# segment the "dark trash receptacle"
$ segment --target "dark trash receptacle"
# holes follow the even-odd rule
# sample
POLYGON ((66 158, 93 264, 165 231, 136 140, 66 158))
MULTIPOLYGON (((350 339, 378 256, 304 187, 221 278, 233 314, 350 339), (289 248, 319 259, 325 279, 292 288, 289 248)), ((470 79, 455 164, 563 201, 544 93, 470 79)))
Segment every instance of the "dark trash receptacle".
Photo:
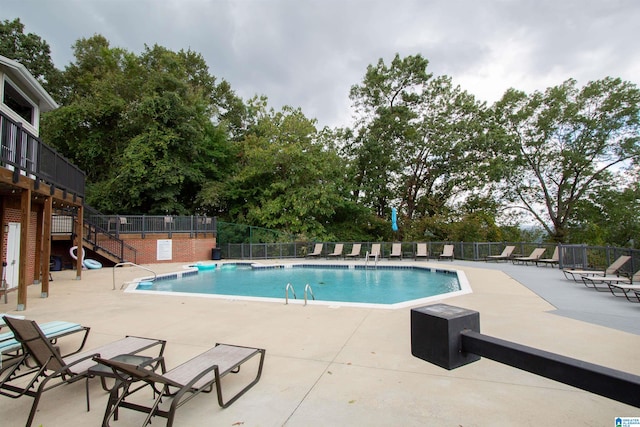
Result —
POLYGON ((50 259, 50 271, 61 271, 62 269, 62 258, 59 256, 51 256, 50 259))
POLYGON ((214 260, 220 260, 221 258, 221 249, 219 248, 212 248, 212 252, 211 259, 214 260))

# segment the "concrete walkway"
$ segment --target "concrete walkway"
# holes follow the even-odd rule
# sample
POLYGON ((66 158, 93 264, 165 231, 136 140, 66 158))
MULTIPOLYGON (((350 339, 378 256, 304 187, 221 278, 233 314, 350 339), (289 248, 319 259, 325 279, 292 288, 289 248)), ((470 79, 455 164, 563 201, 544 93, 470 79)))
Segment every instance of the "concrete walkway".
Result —
MULTIPOLYGON (((129 334, 168 340, 165 357, 169 369, 213 346, 216 342, 261 347, 267 350, 263 376, 258 384, 229 408, 220 410, 213 395, 201 394, 179 410, 175 426, 303 426, 499 426, 512 425, 535 426, 562 425, 599 426, 614 425, 615 416, 640 416, 639 409, 484 359, 449 372, 411 356, 409 309, 390 310, 337 306, 285 304, 178 296, 132 294, 113 289, 112 269, 83 271, 83 279, 77 282, 74 271, 55 272, 48 299, 41 299, 38 286, 30 286, 27 310, 20 313, 40 322, 55 320, 75 321, 92 327, 86 350, 129 334)), ((640 375, 640 335, 638 331, 640 305, 567 281, 556 268, 457 262, 428 262, 439 267, 452 266, 465 272, 474 293, 438 301, 480 312, 482 333, 640 375)), ((91 381, 92 412, 86 412, 83 381, 44 393, 34 425, 47 427, 100 426, 107 397, 97 381, 91 381)), ((25 397, 15 400, 0 395, 1 426, 23 426, 32 401, 25 397)), ((123 409, 113 427, 141 425, 143 416, 123 409)), ((117 290, 122 282, 147 274, 143 271, 128 267, 116 271, 117 290)), ((251 371, 250 365, 237 376, 226 376, 222 385, 232 391, 251 371)), ((182 265, 161 264, 150 267, 160 272, 177 271, 182 265)), ((3 311, 15 313, 15 295, 11 295, 3 311)), ((71 339, 58 345, 72 347, 71 339)), ((160 418, 153 425, 165 425, 160 418)))
POLYGON ((579 282, 569 280, 557 268, 529 265, 528 266, 502 262, 498 263, 493 262, 485 263, 454 261, 458 265, 473 266, 498 270, 502 271, 528 288, 555 307, 550 313, 570 318, 640 335, 640 303, 631 303, 620 293, 616 297, 604 286, 605 291, 598 291, 579 282))

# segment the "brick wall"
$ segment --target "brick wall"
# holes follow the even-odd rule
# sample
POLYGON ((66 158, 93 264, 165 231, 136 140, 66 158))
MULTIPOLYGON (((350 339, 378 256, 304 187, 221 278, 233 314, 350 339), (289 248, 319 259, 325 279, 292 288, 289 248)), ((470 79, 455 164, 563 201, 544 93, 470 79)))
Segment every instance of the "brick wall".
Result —
POLYGON ((174 234, 171 239, 167 239, 167 235, 146 235, 145 238, 127 236, 123 241, 137 249, 137 257, 135 263, 140 264, 166 263, 177 262, 193 262, 207 260, 211 260, 211 249, 215 247, 216 241, 215 237, 203 238, 191 238, 187 235, 174 234), (171 247, 170 260, 158 260, 158 240, 170 241, 171 247))

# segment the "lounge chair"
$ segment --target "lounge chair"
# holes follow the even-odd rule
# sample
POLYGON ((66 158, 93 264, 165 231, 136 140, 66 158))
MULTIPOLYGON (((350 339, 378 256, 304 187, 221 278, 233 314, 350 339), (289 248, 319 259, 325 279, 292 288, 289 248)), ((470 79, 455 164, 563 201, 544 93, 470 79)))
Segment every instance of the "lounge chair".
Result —
POLYGON ((515 246, 505 246, 501 254, 497 255, 489 255, 485 257, 485 261, 492 261, 507 260, 511 259, 514 249, 515 251, 515 246))
POLYGON ((392 250, 390 254, 389 253, 389 258, 400 258, 401 260, 402 256, 401 243, 393 243, 392 246, 392 250))
POLYGON ((372 258, 379 259, 381 256, 381 244, 377 243, 375 243, 371 245, 371 250, 372 251, 368 252, 368 258, 372 258))
POLYGON ((540 263, 544 264, 545 265, 551 265, 552 267, 557 264, 559 264, 559 248, 556 246, 553 253, 551 258, 539 258, 539 259, 535 261, 536 267, 540 263))
MULTIPOLYGON (((66 336, 78 333, 84 333, 80 344, 74 351, 64 354, 63 357, 76 353, 82 350, 86 342, 90 328, 76 323, 61 321, 54 321, 41 324, 39 326, 46 338, 55 345, 58 339, 66 336)), ((0 333, 0 369, 4 365, 18 359, 22 353, 22 344, 17 340, 12 331, 0 333)), ((6 317, 10 317, 24 320, 24 316, 7 315, 6 317)), ((4 315, 1 321, 3 327, 5 324, 4 315)))
MULTIPOLYGON (((97 363, 92 359, 97 356, 109 359, 122 354, 135 354, 156 346, 160 346, 159 355, 164 351, 165 341, 138 337, 127 337, 91 350, 65 357, 61 356, 57 348, 53 346, 35 321, 5 317, 5 322, 12 330, 16 339, 22 344, 24 352, 17 362, 6 368, 0 380, 0 394, 12 398, 19 398, 23 396, 28 396, 34 399, 26 425, 28 427, 32 425, 42 393, 59 386, 85 379, 89 376, 88 370, 97 363)), ((87 405, 88 403, 88 386, 87 388, 87 405)))
POLYGON ((341 243, 339 243, 335 245, 334 250, 332 253, 327 254, 327 257, 341 257, 343 254, 343 246, 345 246, 341 243))
POLYGON ((234 402, 259 381, 262 371, 265 353, 264 349, 253 348, 222 344, 217 344, 213 348, 178 366, 163 374, 157 373, 148 368, 96 357, 98 362, 112 368, 115 375, 119 376, 119 382, 111 391, 102 426, 108 426, 111 418, 118 413, 119 408, 124 408, 148 414, 143 427, 151 423, 151 418, 155 416, 166 418, 168 427, 173 425, 176 410, 201 392, 211 392, 215 384, 218 403, 221 407, 226 408, 234 402), (229 373, 237 373, 240 369, 241 365, 256 356, 260 355, 256 377, 247 385, 225 402, 222 393, 221 379, 229 373), (130 396, 139 390, 144 389, 148 384, 158 395, 152 405, 148 406, 130 401, 130 396), (164 397, 172 398, 170 406, 165 410, 161 410, 160 406, 164 397), (143 387, 134 387, 138 382, 144 382, 143 387))
POLYGON ((532 251, 532 253, 527 257, 515 257, 512 259, 514 264, 519 263, 527 264, 530 262, 535 262, 542 257, 546 249, 544 248, 537 248, 532 251))
POLYGON ((626 283, 628 284, 609 282, 608 285, 611 292, 614 296, 617 296, 615 291, 619 290, 623 292, 628 301, 634 302, 629 296, 633 294, 638 303, 640 300, 640 284, 636 284, 626 283))
POLYGON ((6 322, 5 324, 4 319, 5 316, 12 317, 22 319, 26 318, 24 317, 26 316, 3 313, 0 313, 0 329, 5 326, 6 326, 6 322))
POLYGON ((442 259, 449 259, 453 262, 454 256, 454 246, 452 245, 444 245, 443 250, 439 257, 440 261, 442 259))
POLYGON ((318 257, 322 254, 323 244, 321 243, 317 243, 316 245, 315 243, 314 251, 308 254, 307 253, 307 257, 318 257))
POLYGON ((414 258, 416 260, 419 258, 427 258, 428 260, 428 255, 427 244, 425 243, 417 243, 416 248, 416 252, 414 258))
POLYGON ((355 243, 357 244, 353 244, 351 253, 347 254, 346 257, 353 258, 359 258, 360 256, 361 248, 361 244, 359 243, 355 243))
POLYGON ((622 255, 615 260, 612 264, 603 271, 601 270, 568 269, 563 269, 563 273, 567 279, 572 279, 575 281, 582 280, 582 276, 588 276, 592 275, 597 276, 617 276, 618 271, 632 258, 630 256, 622 255))
POLYGON ((582 276, 583 282, 587 287, 591 287, 597 290, 604 290, 609 289, 613 294, 615 290, 610 286, 613 286, 620 289, 620 286, 614 286, 617 285, 632 285, 635 281, 637 285, 640 281, 640 269, 634 275, 630 277, 622 276, 582 276), (608 288, 604 288, 605 285, 608 288))

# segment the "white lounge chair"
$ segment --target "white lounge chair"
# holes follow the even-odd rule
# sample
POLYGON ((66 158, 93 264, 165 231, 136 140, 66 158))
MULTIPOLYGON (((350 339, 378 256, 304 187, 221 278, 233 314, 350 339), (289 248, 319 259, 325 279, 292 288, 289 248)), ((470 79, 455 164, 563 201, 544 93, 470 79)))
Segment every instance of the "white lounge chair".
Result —
POLYGON ((389 258, 402 258, 402 256, 401 243, 393 243, 392 246, 392 250, 390 254, 389 253, 389 258))
POLYGON ((532 253, 527 257, 517 257, 513 258, 513 263, 520 263, 527 264, 530 262, 535 262, 542 257, 546 249, 544 248, 537 248, 532 251, 532 253))
POLYGON ((609 289, 611 290, 612 294, 617 296, 615 291, 620 290, 623 292, 627 300, 634 302, 629 296, 633 294, 638 303, 640 300, 640 284, 630 284, 616 283, 610 282, 612 283, 608 283, 609 289))
POLYGON ((544 264, 545 265, 550 265, 552 266, 559 263, 559 248, 556 246, 551 258, 541 258, 535 261, 536 267, 540 263, 544 264))
POLYGON ((415 257, 414 255, 414 259, 423 258, 427 258, 428 260, 428 255, 427 244, 425 243, 417 243, 415 257))
POLYGON ((356 243, 354 244, 353 244, 351 253, 347 254, 346 257, 353 258, 359 258, 360 256, 361 249, 361 245, 360 243, 356 243))
POLYGON ((612 264, 603 271, 601 270, 570 269, 563 269, 563 273, 567 279, 572 279, 575 281, 582 280, 582 276, 617 276, 618 270, 622 268, 631 258, 630 256, 622 255, 615 260, 612 264))
POLYGON ((308 254, 307 253, 307 257, 318 257, 322 254, 323 244, 321 243, 317 243, 316 245, 315 243, 314 251, 308 254))
POLYGON ((339 243, 335 245, 334 250, 332 253, 327 254, 327 257, 341 257, 343 254, 343 246, 345 246, 341 243, 339 243))
POLYGON ((381 256, 380 249, 381 251, 381 244, 375 243, 371 245, 371 250, 368 254, 368 258, 380 258, 381 256))
POLYGON ((485 261, 492 261, 507 260, 511 259, 513 251, 515 250, 515 246, 506 246, 500 255, 489 255, 485 257, 485 261))
POLYGON ((444 245, 443 250, 439 257, 439 259, 449 259, 453 262, 454 256, 454 246, 452 245, 444 245))
POLYGON ((621 285, 632 285, 635 280, 636 284, 640 283, 640 269, 632 277, 620 276, 582 276, 583 282, 587 287, 591 287, 597 290, 607 290, 603 287, 606 286, 614 294, 614 290, 611 286, 621 289, 621 285))

